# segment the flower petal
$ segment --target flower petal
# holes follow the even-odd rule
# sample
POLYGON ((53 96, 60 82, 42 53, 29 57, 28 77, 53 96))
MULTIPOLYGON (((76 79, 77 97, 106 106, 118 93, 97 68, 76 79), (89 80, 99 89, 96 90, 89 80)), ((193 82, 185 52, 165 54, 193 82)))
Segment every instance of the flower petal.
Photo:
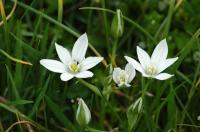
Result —
POLYGON ((93 76, 94 74, 92 72, 88 71, 83 71, 75 75, 75 77, 80 78, 89 78, 93 76))
POLYGON ((151 59, 150 61, 150 57, 147 53, 147 52, 142 49, 138 46, 137 47, 137 52, 138 58, 140 62, 140 63, 144 69, 149 65, 150 65, 151 59))
POLYGON ((129 75, 128 79, 128 83, 130 83, 132 81, 136 74, 135 70, 132 64, 128 63, 129 64, 126 64, 125 68, 125 72, 129 75))
POLYGON ((159 80, 164 80, 168 79, 174 75, 171 75, 167 73, 161 73, 157 75, 153 78, 155 78, 159 80))
POLYGON ((85 33, 79 37, 75 43, 72 50, 72 57, 74 60, 79 62, 79 63, 84 59, 88 45, 88 39, 86 33, 85 33))
POLYGON ((67 81, 73 78, 75 76, 69 73, 65 72, 66 73, 62 73, 60 77, 62 81, 67 81))
POLYGON ((144 73, 144 71, 141 65, 134 59, 130 57, 126 56, 124 56, 127 61, 131 64, 132 64, 135 69, 142 73, 144 73))
POLYGON ((127 83, 125 85, 126 87, 130 87, 131 85, 127 83))
POLYGON ((178 57, 173 58, 167 59, 159 65, 158 69, 158 73, 162 72, 163 71, 167 68, 178 60, 178 57))
POLYGON ((85 59, 81 62, 80 66, 81 64, 81 71, 84 71, 89 69, 93 67, 99 63, 103 60, 103 57, 89 57, 85 59))
POLYGON ((40 61, 41 66, 42 65, 49 70, 53 72, 60 73, 64 73, 66 70, 66 66, 62 63, 60 61, 48 59, 43 59, 41 60, 40 61))
POLYGON ((114 68, 113 73, 113 79, 116 84, 119 84, 120 82, 118 77, 119 77, 121 70, 120 68, 114 68))
POLYGON ((168 48, 167 44, 166 39, 163 39, 163 40, 159 42, 159 43, 154 50, 151 56, 151 61, 157 65, 158 65, 164 61, 167 57, 168 52, 168 48))
POLYGON ((62 46, 56 43, 55 44, 56 50, 59 57, 62 62, 66 65, 68 65, 71 60, 71 58, 70 54, 68 50, 62 46))

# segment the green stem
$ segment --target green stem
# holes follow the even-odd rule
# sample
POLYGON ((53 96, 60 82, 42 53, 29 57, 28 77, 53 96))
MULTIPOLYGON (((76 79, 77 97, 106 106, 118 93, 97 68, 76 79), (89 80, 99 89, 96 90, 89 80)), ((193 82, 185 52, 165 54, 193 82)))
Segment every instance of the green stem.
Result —
MULTIPOLYGON (((194 77, 194 80, 191 88, 189 92, 188 99, 188 101, 187 101, 185 106, 184 109, 185 110, 187 111, 188 108, 193 96, 195 92, 195 83, 197 79, 198 75, 199 72, 198 72, 200 69, 200 62, 198 65, 195 73, 196 73, 194 77)), ((185 119, 185 114, 186 116, 185 112, 184 112, 181 119, 181 123, 179 124, 182 124, 183 123, 185 119)), ((181 125, 180 128, 181 130, 181 125)))
POLYGON ((101 97, 102 97, 103 101, 107 103, 107 104, 110 108, 111 110, 114 114, 120 123, 123 123, 120 117, 117 112, 113 109, 113 107, 107 100, 99 88, 87 82, 82 79, 78 79, 79 81, 90 89, 94 92, 101 97))
POLYGON ((94 92, 96 95, 101 96, 101 94, 98 88, 95 86, 87 82, 82 79, 78 79, 79 81, 80 82, 94 92))
POLYGON ((58 0, 58 20, 61 24, 62 23, 63 13, 63 0, 58 0))
MULTIPOLYGON (((150 38, 153 42, 157 43, 156 40, 152 37, 154 36, 150 36, 152 35, 148 32, 141 26, 137 23, 131 19, 123 15, 122 17, 125 19, 123 20, 125 20, 133 25, 146 35, 148 38, 149 36, 149 40, 150 38)), ((96 7, 83 7, 78 9, 85 10, 99 10, 111 13, 111 14, 115 14, 117 13, 113 11, 108 9, 96 7)))
POLYGON ((113 65, 116 65, 115 59, 116 57, 116 53, 118 42, 118 38, 115 38, 115 39, 112 50, 111 62, 113 62, 113 65))
MULTIPOLYGON (((109 38, 109 33, 108 26, 107 17, 105 12, 103 12, 103 18, 105 30, 106 38, 106 44, 108 52, 108 54, 110 49, 109 38)), ((105 0, 102 0, 102 7, 105 8, 105 0)))
POLYGON ((149 111, 148 107, 149 108, 147 104, 146 95, 145 97, 146 93, 147 89, 148 89, 149 85, 151 82, 151 80, 148 80, 148 82, 146 82, 145 78, 142 77, 142 89, 143 87, 142 92, 142 97, 141 95, 142 99, 143 103, 142 102, 144 111, 146 123, 147 125, 148 131, 153 131, 154 129, 151 115, 150 115, 149 111))
POLYGON ((8 58, 13 61, 19 63, 23 64, 32 65, 30 62, 23 61, 15 58, 11 56, 3 50, 1 49, 0 48, 0 53, 1 53, 8 58))
POLYGON ((112 50, 112 56, 114 59, 116 55, 116 51, 118 43, 118 38, 115 38, 115 39, 112 50))

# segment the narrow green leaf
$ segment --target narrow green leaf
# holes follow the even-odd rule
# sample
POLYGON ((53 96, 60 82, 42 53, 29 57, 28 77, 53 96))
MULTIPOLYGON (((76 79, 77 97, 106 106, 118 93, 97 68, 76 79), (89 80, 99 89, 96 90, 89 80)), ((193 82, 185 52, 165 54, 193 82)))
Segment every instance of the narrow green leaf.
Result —
POLYGON ((0 107, 3 108, 8 111, 16 115, 18 115, 22 118, 26 120, 31 122, 34 126, 41 130, 45 132, 50 132, 50 131, 39 124, 35 122, 31 119, 25 115, 23 114, 15 108, 13 107, 11 107, 5 104, 1 103, 0 102, 0 107))
POLYGON ((13 93, 16 99, 20 99, 20 95, 19 94, 16 86, 12 75, 10 70, 9 69, 7 65, 6 66, 5 64, 8 75, 9 78, 12 86, 10 90, 11 90, 11 93, 13 93))
POLYGON ((11 33, 10 32, 11 36, 13 36, 16 41, 18 41, 21 46, 22 46, 24 50, 30 57, 34 59, 38 59, 41 55, 41 54, 42 53, 37 50, 33 48, 29 45, 27 44, 22 40, 15 35, 16 34, 11 33))
POLYGON ((25 100, 16 100, 12 101, 7 101, 6 104, 11 105, 23 105, 33 103, 33 101, 25 100))
MULTIPOLYGON (((157 43, 153 37, 153 35, 152 37, 150 33, 149 33, 141 26, 136 22, 129 18, 123 15, 124 20, 125 20, 136 27, 138 29, 142 32, 148 37, 149 37, 149 39, 156 43, 157 43)), ((108 9, 96 7, 83 7, 78 9, 85 10, 98 10, 108 12, 114 14, 115 14, 117 13, 113 11, 108 9)))
POLYGON ((63 112, 64 111, 61 111, 60 107, 55 103, 47 96, 45 96, 45 100, 46 100, 48 106, 58 120, 67 128, 69 128, 73 131, 77 131, 73 124, 68 120, 63 112))
POLYGON ((0 53, 1 53, 11 60, 15 62, 23 64, 32 65, 30 62, 23 61, 15 58, 11 56, 3 50, 1 49, 0 48, 0 53))
POLYGON ((82 79, 78 79, 79 81, 91 90, 96 94, 96 95, 101 96, 101 94, 98 88, 95 86, 87 82, 82 79))
POLYGON ((31 112, 30 112, 29 116, 33 116, 37 110, 42 100, 43 99, 48 88, 49 83, 50 79, 50 76, 49 76, 46 81, 44 85, 44 88, 43 86, 38 96, 37 97, 34 105, 31 112))
POLYGON ((89 127, 88 128, 87 126, 86 131, 91 132, 109 132, 107 131, 103 131, 99 130, 89 127))

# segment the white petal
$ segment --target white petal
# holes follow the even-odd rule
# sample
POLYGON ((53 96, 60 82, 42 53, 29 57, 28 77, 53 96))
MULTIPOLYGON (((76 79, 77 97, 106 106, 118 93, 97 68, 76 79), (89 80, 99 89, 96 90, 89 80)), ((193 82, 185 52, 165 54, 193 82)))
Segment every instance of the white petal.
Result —
POLYGON ((178 60, 178 57, 174 58, 167 59, 159 65, 158 71, 159 73, 166 69, 167 68, 178 60))
POLYGON ((113 79, 116 84, 119 84, 120 83, 119 78, 118 78, 121 72, 121 69, 119 68, 114 68, 113 73, 113 79))
POLYGON ((141 64, 143 68, 146 68, 149 64, 150 66, 151 59, 150 61, 150 56, 148 55, 146 51, 145 51, 139 47, 137 45, 137 52, 138 58, 140 62, 140 64, 141 64))
POLYGON ((88 45, 88 39, 86 33, 85 33, 79 37, 75 43, 72 50, 72 58, 80 63, 84 58, 85 56, 88 45))
POLYGON ((127 83, 125 85, 126 87, 130 87, 131 85, 127 83))
POLYGON ((103 57, 89 57, 85 59, 81 62, 80 67, 81 65, 81 70, 84 71, 89 69, 93 67, 99 63, 103 60, 103 57))
POLYGON ((159 42, 159 43, 154 50, 151 57, 151 60, 154 64, 155 62, 157 66, 158 65, 162 62, 167 58, 168 51, 168 47, 167 44, 166 39, 163 39, 163 40, 159 42))
POLYGON ((75 76, 69 73, 65 72, 66 73, 62 73, 60 77, 62 81, 67 81, 73 78, 75 76))
POLYGON ((89 78, 93 76, 94 74, 92 72, 88 71, 83 71, 75 75, 75 77, 80 78, 89 78))
POLYGON ((41 66, 42 65, 49 70, 53 72, 60 73, 64 73, 66 70, 66 66, 62 63, 60 61, 48 59, 43 59, 41 60, 40 61, 41 66))
POLYGON ((131 64, 132 64, 135 69, 142 73, 144 73, 144 71, 142 67, 137 61, 130 57, 126 56, 124 56, 127 61, 131 64))
POLYGON ((168 79, 174 75, 171 75, 167 73, 161 73, 157 75, 153 78, 155 78, 159 80, 164 80, 168 79))
POLYGON ((125 70, 129 77, 128 78, 128 82, 130 83, 132 81, 136 74, 135 70, 132 64, 128 63, 129 64, 126 64, 125 70))
POLYGON ((66 65, 68 65, 68 64, 71 60, 71 58, 70 54, 68 50, 62 46, 56 43, 55 44, 56 50, 59 57, 62 62, 66 65))
POLYGON ((151 75, 146 75, 148 74, 144 73, 141 75, 144 77, 151 77, 151 75))

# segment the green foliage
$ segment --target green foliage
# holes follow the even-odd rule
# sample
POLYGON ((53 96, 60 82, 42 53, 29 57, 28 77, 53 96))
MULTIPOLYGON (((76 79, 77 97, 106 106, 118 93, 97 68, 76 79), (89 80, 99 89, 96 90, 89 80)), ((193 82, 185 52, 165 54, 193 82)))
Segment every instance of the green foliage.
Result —
MULTIPOLYGON (((51 132, 70 131, 74 132, 85 131, 98 132, 109 131, 130 132, 128 131, 144 132, 148 131, 157 132, 166 132, 170 131, 185 132, 196 132, 200 131, 200 121, 196 119, 200 114, 200 110, 198 106, 200 98, 200 63, 198 55, 200 54, 200 15, 199 0, 130 0, 93 0, 89 1, 85 0, 80 1, 66 0, 38 0, 28 1, 22 0, 18 2, 17 7, 10 19, 6 20, 1 7, 1 19, 5 23, 0 26, 0 38, 1 42, 0 47, 0 131, 4 132, 15 123, 22 121, 28 121, 27 125, 21 124, 14 125, 11 131, 16 132, 26 131, 30 130, 51 132), (136 48, 138 45, 144 49, 150 54, 157 43, 164 38, 167 39, 169 50, 169 58, 175 56, 179 57, 178 61, 170 68, 165 71, 175 75, 168 80, 162 81, 145 79, 145 81, 138 71, 130 88, 125 88, 119 89, 112 80, 112 75, 113 67, 124 67, 127 63, 123 56, 127 55, 137 59, 136 48), (55 41, 68 49, 72 48, 74 43, 79 35, 86 32, 89 40, 89 49, 86 56, 95 56, 99 55, 103 56, 105 60, 100 64, 92 69, 94 77, 86 79, 73 79, 67 82, 62 82, 59 75, 48 71, 38 63, 43 58, 58 59, 55 48, 55 41), (84 99, 91 111, 91 121, 88 126, 84 129, 76 122, 75 115, 77 110, 78 104, 76 100, 80 97, 84 99), (137 99, 142 97, 142 109, 138 110, 137 99), (118 17, 122 23, 118 26, 119 21, 118 17)), ((4 6, 5 14, 8 15, 13 6, 14 0, 3 0, 4 6)))

